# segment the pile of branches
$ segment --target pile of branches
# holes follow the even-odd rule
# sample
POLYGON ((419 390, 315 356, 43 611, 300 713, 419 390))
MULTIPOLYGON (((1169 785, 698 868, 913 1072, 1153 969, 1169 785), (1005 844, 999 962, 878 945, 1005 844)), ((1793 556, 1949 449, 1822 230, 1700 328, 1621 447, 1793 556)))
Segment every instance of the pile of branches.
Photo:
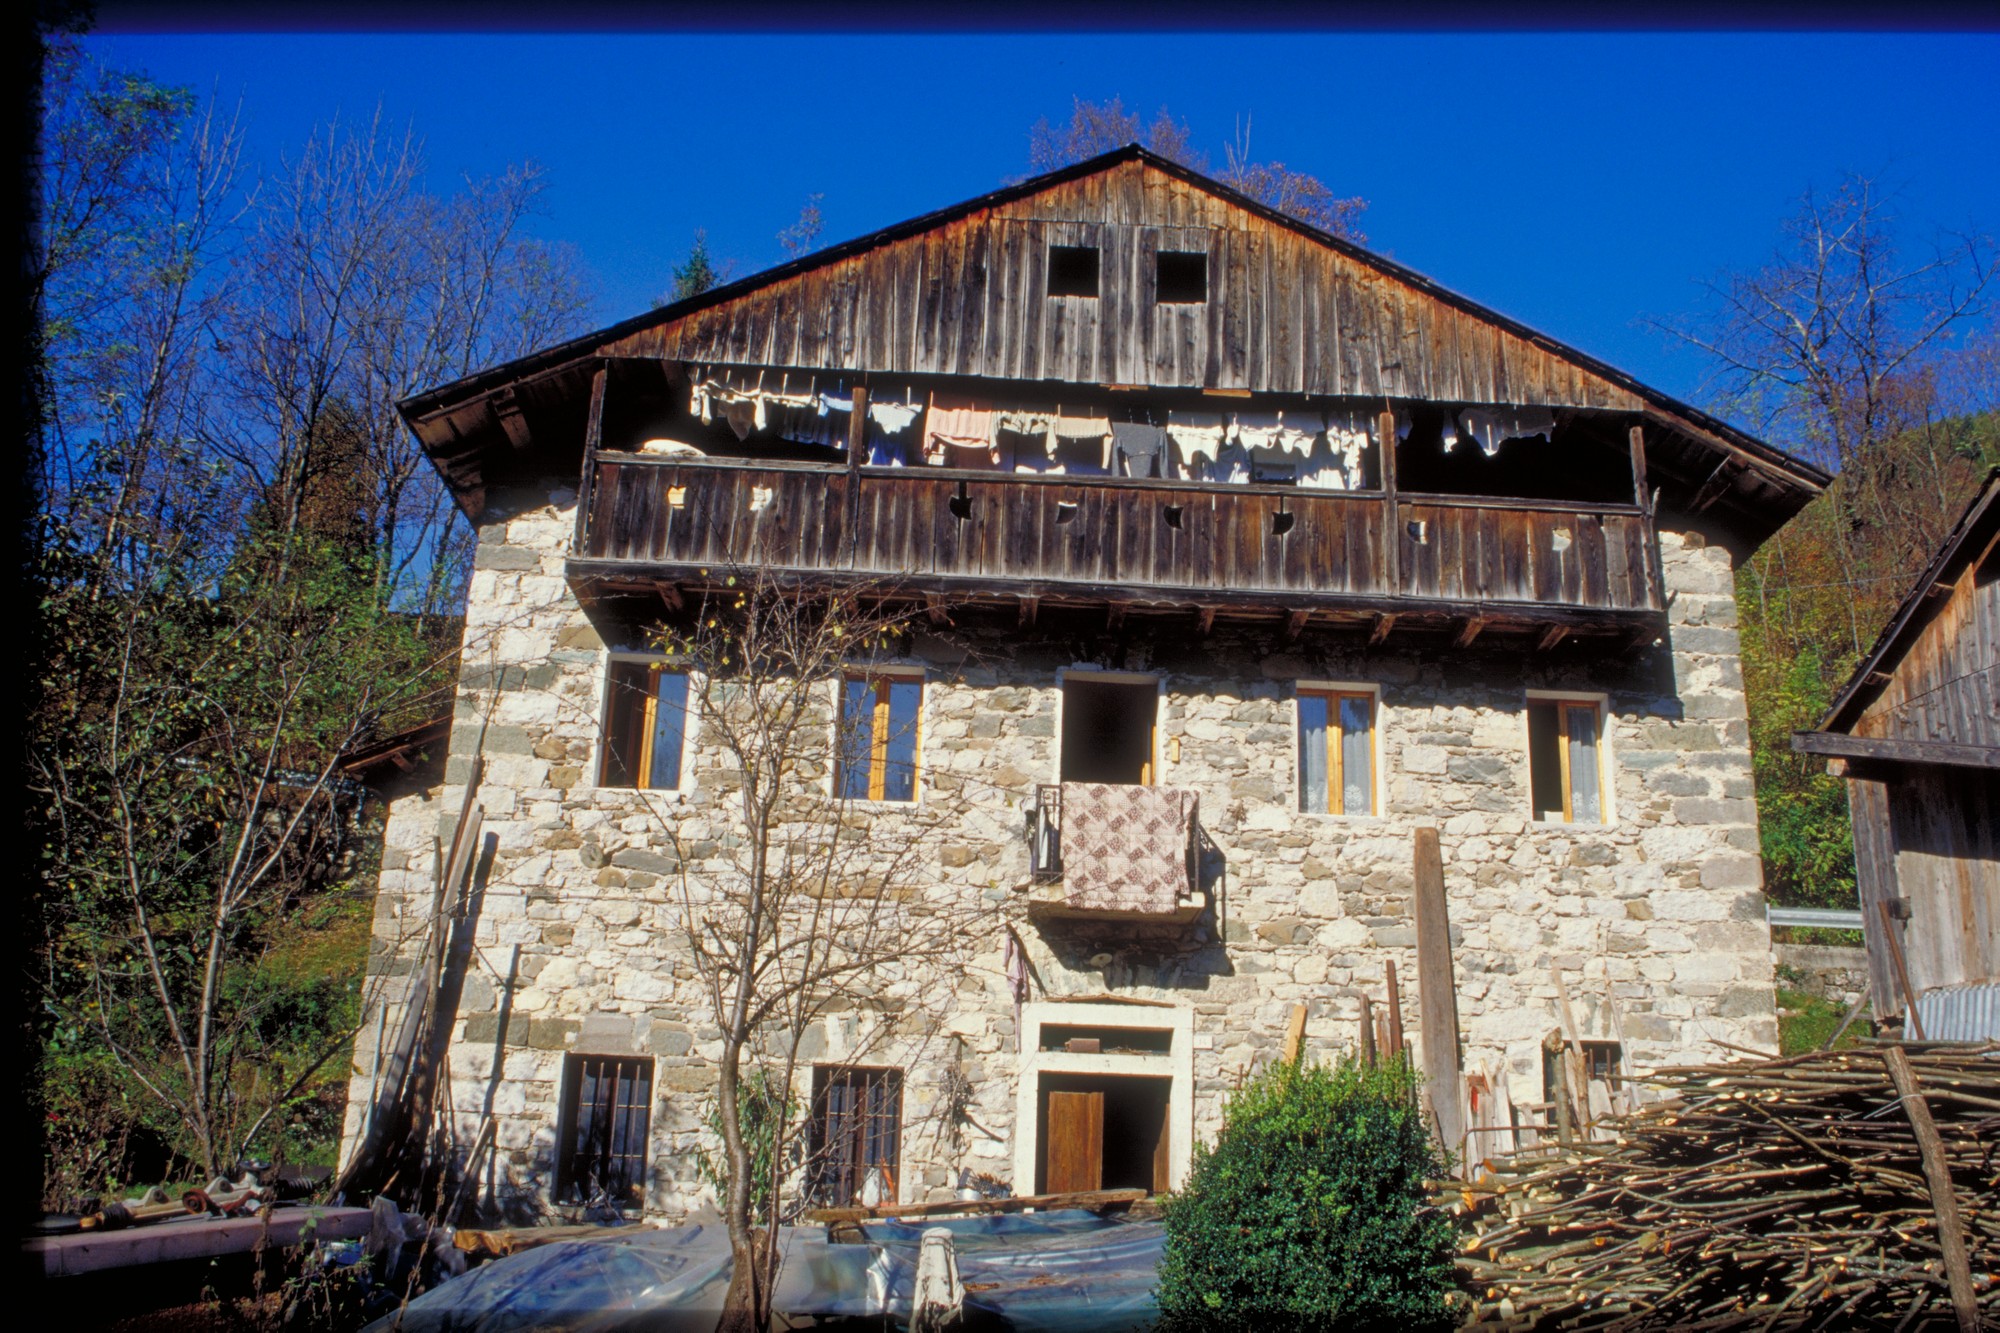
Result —
POLYGON ((1472 1307, 1469 1328, 1510 1331, 1555 1327, 1604 1330, 2000 1327, 2000 1175, 2000 1047, 1879 1044, 1842 1052, 1660 1072, 1646 1081, 1665 1085, 1670 1099, 1614 1123, 1607 1141, 1544 1145, 1505 1160, 1460 1192, 1461 1223, 1469 1228, 1458 1268, 1472 1307))

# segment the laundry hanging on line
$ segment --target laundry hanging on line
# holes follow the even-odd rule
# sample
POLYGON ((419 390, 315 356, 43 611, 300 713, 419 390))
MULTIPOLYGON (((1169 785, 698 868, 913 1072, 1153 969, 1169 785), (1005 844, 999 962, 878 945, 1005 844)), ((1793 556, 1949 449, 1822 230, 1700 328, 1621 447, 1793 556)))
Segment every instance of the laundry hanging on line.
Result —
MULTIPOLYGON (((1540 406, 1495 408, 1467 407, 1458 412, 1458 423, 1465 435, 1476 441, 1487 457, 1495 456, 1502 442, 1509 439, 1552 438, 1555 422, 1553 410, 1540 406)), ((1449 454, 1457 441, 1456 434, 1451 431, 1448 417, 1444 449, 1449 454)))
POLYGON ((998 465, 1000 458, 995 435, 995 415, 989 403, 979 400, 932 393, 923 436, 923 450, 926 460, 934 465, 946 465, 953 461, 952 454, 975 450, 986 454, 990 463, 998 465))
POLYGON ((1113 423, 1111 430, 1112 470, 1115 475, 1137 478, 1166 478, 1172 475, 1172 466, 1168 434, 1164 428, 1144 423, 1113 423))

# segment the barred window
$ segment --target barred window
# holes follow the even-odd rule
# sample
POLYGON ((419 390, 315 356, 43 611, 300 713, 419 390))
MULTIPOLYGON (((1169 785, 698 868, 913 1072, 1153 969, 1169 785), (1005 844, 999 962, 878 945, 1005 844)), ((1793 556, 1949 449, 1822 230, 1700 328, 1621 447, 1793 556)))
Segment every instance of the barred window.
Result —
POLYGON ((558 1142, 556 1196, 562 1203, 585 1204, 602 1197, 618 1207, 642 1207, 649 1138, 654 1060, 643 1057, 570 1055, 565 1060, 562 1115, 558 1142))
POLYGON ((814 1072, 814 1100, 809 1140, 811 1192, 821 1206, 853 1206, 867 1194, 871 1174, 880 1202, 896 1200, 901 1111, 902 1074, 896 1069, 817 1066, 814 1072))

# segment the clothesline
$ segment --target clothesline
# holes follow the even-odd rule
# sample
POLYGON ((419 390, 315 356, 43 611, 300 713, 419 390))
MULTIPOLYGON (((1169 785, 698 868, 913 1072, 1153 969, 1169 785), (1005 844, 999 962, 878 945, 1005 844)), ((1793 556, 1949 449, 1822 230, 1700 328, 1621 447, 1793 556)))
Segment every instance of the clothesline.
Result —
MULTIPOLYGON (((1380 445, 1381 417, 1370 411, 1322 407, 1269 410, 1137 410, 1143 420, 1116 421, 1099 408, 1006 406, 973 396, 884 387, 868 393, 864 462, 879 466, 926 465, 997 468, 1028 472, 1245 482, 1280 481, 1327 489, 1361 489, 1365 484, 1365 455, 1380 445)), ((697 374, 690 387, 689 412, 707 426, 721 420, 741 441, 759 433, 834 448, 847 448, 855 397, 843 375, 822 388, 815 376, 799 372, 724 369, 697 374)), ((1506 439, 1553 438, 1555 415, 1546 407, 1467 407, 1445 414, 1441 441, 1446 454, 1466 438, 1491 457, 1506 439)), ((1407 410, 1394 413, 1397 440, 1408 438, 1413 426, 1407 410)))

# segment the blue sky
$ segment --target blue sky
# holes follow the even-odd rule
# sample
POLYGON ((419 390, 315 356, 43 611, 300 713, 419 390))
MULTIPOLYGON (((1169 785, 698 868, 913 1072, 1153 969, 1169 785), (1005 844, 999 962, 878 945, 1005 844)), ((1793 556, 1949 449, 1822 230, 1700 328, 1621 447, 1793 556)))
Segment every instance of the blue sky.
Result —
POLYGON ((90 39, 102 57, 243 104, 253 156, 270 161, 323 120, 384 113, 423 136, 435 187, 531 157, 550 173, 539 235, 574 243, 598 290, 600 323, 645 310, 702 226, 715 252, 748 273, 784 259, 776 238, 810 194, 823 193, 827 244, 981 193, 1025 172, 1029 126, 1067 117, 1072 97, 1122 100, 1147 117, 1165 104, 1218 162, 1239 121, 1249 120, 1253 155, 1317 174, 1341 193, 1365 196, 1370 245, 1454 288, 1684 397, 1698 394, 1702 361, 1640 321, 1692 309, 1700 277, 1763 260, 1801 195, 1858 169, 1897 187, 1899 212, 1916 222, 2000 233, 1999 35, 1638 34, 748 35, 107 35, 90 39))

